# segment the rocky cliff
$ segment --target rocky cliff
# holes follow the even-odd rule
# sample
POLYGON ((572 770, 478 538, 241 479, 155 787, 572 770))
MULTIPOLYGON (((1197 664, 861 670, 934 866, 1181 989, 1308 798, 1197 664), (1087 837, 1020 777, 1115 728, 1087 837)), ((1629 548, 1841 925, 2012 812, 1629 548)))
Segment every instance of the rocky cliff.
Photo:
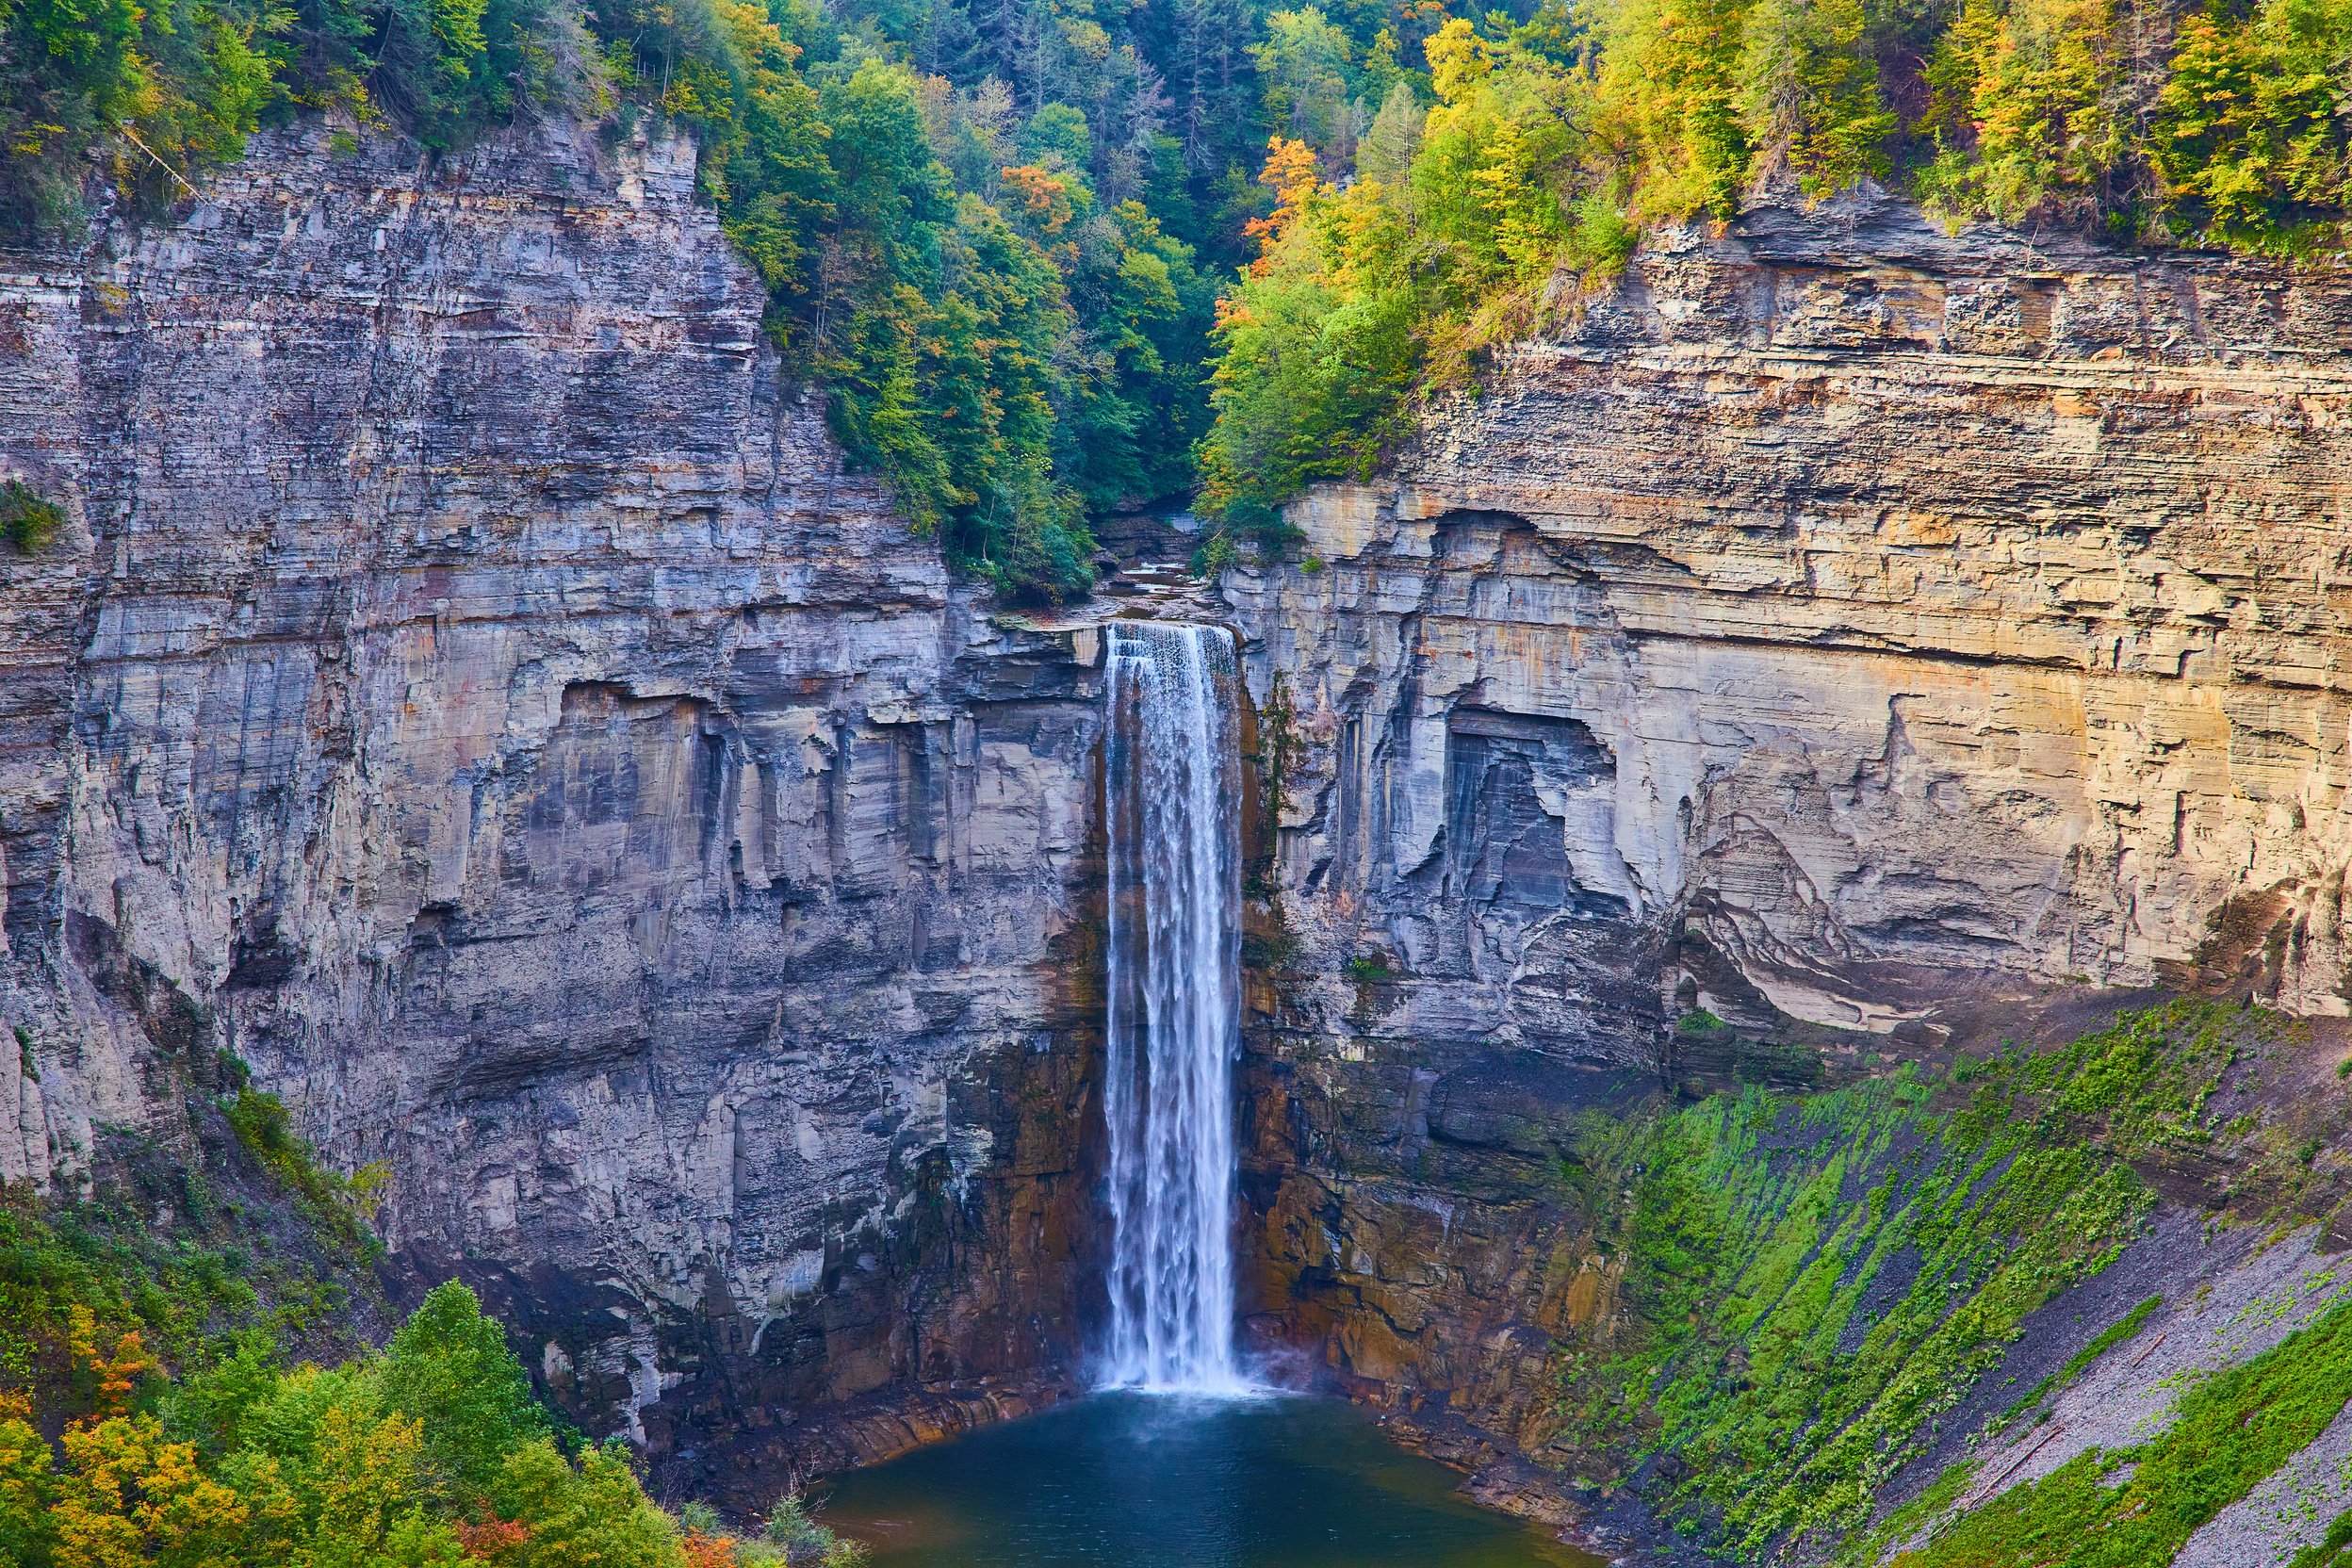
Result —
MULTIPOLYGON (((637 1429, 662 1454, 739 1427, 791 1428, 812 1409, 1070 1364, 1086 1318, 1087 1136, 1100 1021, 1086 987, 1097 904, 1095 678, 1063 640, 1000 630, 870 481, 843 470, 816 399, 785 380, 760 327, 766 296, 694 198, 691 143, 546 125, 440 161, 311 129, 272 133, 168 224, 101 227, 87 252, 10 255, 0 270, 0 467, 68 507, 64 538, 1 563, 0 829, 8 889, 0 1016, 28 1045, 0 1054, 0 1180, 71 1185, 118 1139, 167 1135, 157 1076, 241 1056, 338 1166, 387 1168, 382 1219, 395 1284, 464 1275, 520 1331, 547 1386, 592 1430, 637 1429)), ((833 1453, 898 1441, 891 1428, 834 1442, 833 1453)))
MULTIPOLYGON (((547 1388, 593 1429, 634 1431, 694 1485, 727 1485, 708 1441, 831 1464, 1016 1405, 1080 1362, 1097 1294, 1101 697, 1085 612, 1041 629, 994 615, 842 461, 760 334, 763 294, 693 197, 689 145, 545 124, 435 162, 309 130, 274 132, 167 224, 100 226, 86 250, 0 257, 0 469, 66 505, 61 539, 0 558, 0 839, 8 894, 0 993, 0 1181, 72 1190, 123 1146, 179 1135, 159 1088, 245 1061, 344 1169, 381 1161, 392 1285, 463 1275, 517 1329, 547 1388)), ((1625 1274, 1570 1165, 1580 1113, 1750 1083, 1820 1087, 2017 1036, 2079 1033, 2119 995, 2219 988, 2311 1018, 2345 1015, 2345 493, 2352 283, 2209 256, 2148 259, 1994 231, 1950 237, 1872 192, 1813 209, 1758 207, 1723 236, 1672 235, 1432 420, 1389 479, 1301 500, 1296 558, 1227 575, 1222 607, 1247 636, 1262 832, 1251 879, 1246 1266, 1251 1325, 1473 1460, 1558 1452, 1560 1348, 1614 1313, 1625 1274)), ((2214 1300, 2262 1299, 2261 1257, 2185 1240, 2207 1177, 2172 1171, 2175 1211, 2102 1286, 2117 1313, 2149 1282, 2219 1280, 2214 1300)), ((2019 1376, 2064 1364, 2108 1316, 2034 1342, 2019 1376)), ((2328 1065, 2300 1055, 2272 1074, 2316 1103, 2328 1065)), ((2147 1331, 2200 1346, 2223 1329, 2159 1315, 2147 1331)), ((2334 1276, 2298 1246, 2295 1280, 2334 1276)))
POLYGON ((1443 405, 1387 480, 1317 491, 1291 512, 1303 539, 1289 564, 1228 575, 1282 812, 1260 921, 1250 1078, 1259 1331, 1309 1348, 1371 1397, 1467 1415, 1505 1443, 1540 1440, 1554 1338, 1606 1308, 1616 1264, 1550 1199, 1575 1113, 1667 1088, 1833 1083, 2025 1029, 2031 1018, 2138 988, 2231 987, 2306 1016, 2346 1012, 2347 723, 2352 282, 2207 255, 2146 258, 1993 230, 1952 237, 1868 190, 1816 209, 1761 206, 1722 236, 1665 235, 1551 337, 1511 350, 1480 391, 1443 405))

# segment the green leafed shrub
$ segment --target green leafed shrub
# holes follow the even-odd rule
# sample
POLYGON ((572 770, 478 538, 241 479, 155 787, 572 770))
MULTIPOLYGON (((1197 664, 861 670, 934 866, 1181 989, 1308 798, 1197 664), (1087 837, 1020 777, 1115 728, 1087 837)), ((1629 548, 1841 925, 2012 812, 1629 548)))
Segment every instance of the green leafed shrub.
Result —
POLYGON ((11 480, 0 484, 0 531, 19 554, 32 555, 47 548, 65 523, 63 509, 21 481, 11 480))

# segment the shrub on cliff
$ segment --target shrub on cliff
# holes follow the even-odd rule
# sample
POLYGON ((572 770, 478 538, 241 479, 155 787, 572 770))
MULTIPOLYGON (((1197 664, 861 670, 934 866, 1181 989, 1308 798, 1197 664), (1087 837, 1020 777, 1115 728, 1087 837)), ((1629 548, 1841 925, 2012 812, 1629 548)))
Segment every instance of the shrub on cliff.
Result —
POLYGON ((1274 213, 1253 227, 1262 253, 1220 308, 1212 398, 1217 421, 1199 450, 1204 508, 1231 525, 1274 539, 1278 505, 1314 479, 1365 476, 1413 431, 1420 394, 1470 384, 1491 347, 1541 329, 1579 288, 1624 267, 1642 220, 1729 214, 1739 191, 1752 180, 1780 171, 1820 194, 1886 168, 1882 144, 1893 127, 1862 47, 1863 13, 1848 0, 1623 0, 1569 21, 1549 10, 1516 27, 1451 19, 1426 40, 1427 78, 1398 78, 1352 155, 1352 179, 1335 180, 1331 151, 1277 138, 1260 179, 1276 192, 1274 213))
POLYGON ((21 481, 11 480, 0 484, 0 533, 19 554, 35 554, 48 547, 66 522, 62 508, 21 481))
POLYGON ((91 160, 126 199, 152 204, 178 200, 205 166, 239 155, 251 132, 309 107, 364 120, 389 117, 430 148, 446 148, 519 111, 596 106, 605 73, 577 9, 558 0, 307 0, 283 7, 253 0, 5 0, 0 11, 0 231, 61 222, 73 217, 91 160))
POLYGON ((1046 104, 1016 141, 993 101, 921 74, 820 8, 779 6, 776 19, 727 0, 698 9, 602 0, 593 15, 599 35, 612 38, 623 94, 698 124, 704 136, 702 176, 730 236, 760 270, 776 301, 769 325, 798 370, 828 389, 832 428, 855 461, 886 476, 917 526, 939 532, 951 562, 983 576, 1017 602, 1081 596, 1093 581, 1090 514, 1184 487, 1190 442, 1206 422, 1197 381, 1211 290, 1186 245, 1138 200, 1107 201, 1092 165, 1088 122, 1067 105, 1046 104))
POLYGON ((1212 398, 1217 423, 1200 449, 1203 506, 1215 515, 1263 536, 1279 529, 1275 508, 1306 482, 1318 478, 1363 477, 1412 430, 1412 397, 1424 386, 1462 382, 1488 344, 1531 329, 1542 319, 1559 270, 1599 275, 1622 266, 1631 238, 1622 215, 1623 181, 1598 172, 1591 157, 1591 72, 1551 56, 1549 37, 1526 28, 1494 40, 1456 19, 1428 40, 1429 107, 1399 80, 1356 149, 1354 180, 1333 182, 1324 155, 1303 140, 1277 139, 1260 179, 1276 193, 1274 212, 1253 226, 1262 254, 1220 309, 1212 398))

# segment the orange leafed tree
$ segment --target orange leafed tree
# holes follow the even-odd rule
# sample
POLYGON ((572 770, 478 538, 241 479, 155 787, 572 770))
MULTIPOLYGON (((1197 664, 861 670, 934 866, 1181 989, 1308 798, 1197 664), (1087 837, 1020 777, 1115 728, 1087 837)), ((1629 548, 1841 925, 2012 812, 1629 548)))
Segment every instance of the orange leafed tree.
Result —
POLYGON ((1268 139, 1269 154, 1257 181, 1276 191, 1277 206, 1269 216, 1252 220, 1246 225, 1245 234, 1259 243, 1260 255, 1252 265, 1252 272, 1263 276, 1270 265, 1269 258, 1305 208, 1317 198, 1331 193, 1333 188, 1323 180, 1315 150, 1304 140, 1277 136, 1268 139))

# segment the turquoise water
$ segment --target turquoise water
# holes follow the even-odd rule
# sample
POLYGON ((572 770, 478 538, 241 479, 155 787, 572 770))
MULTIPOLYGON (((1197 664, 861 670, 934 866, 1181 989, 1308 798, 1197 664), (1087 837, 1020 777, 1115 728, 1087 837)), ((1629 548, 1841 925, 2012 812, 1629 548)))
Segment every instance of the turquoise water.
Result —
POLYGON ((1037 1416, 994 1427, 841 1478, 820 1510, 824 1522, 873 1547, 874 1568, 1595 1568, 1599 1560, 1550 1541, 1547 1534, 1454 1496, 1460 1475, 1390 1445, 1360 1412, 1335 1401, 1286 1396, 1212 1401, 1164 1395, 1104 1394, 1037 1416))

